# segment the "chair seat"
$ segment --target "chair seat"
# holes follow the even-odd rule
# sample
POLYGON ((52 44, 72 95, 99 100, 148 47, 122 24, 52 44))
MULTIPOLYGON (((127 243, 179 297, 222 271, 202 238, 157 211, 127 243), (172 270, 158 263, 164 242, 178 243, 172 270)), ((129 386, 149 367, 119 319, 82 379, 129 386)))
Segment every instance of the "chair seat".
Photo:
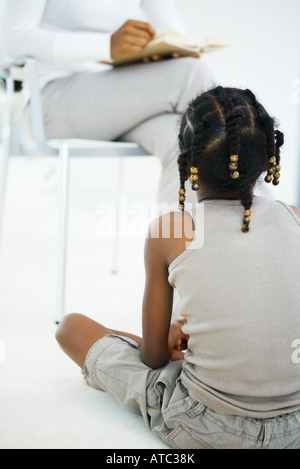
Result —
MULTIPOLYGON (((80 139, 64 139, 67 143, 69 154, 72 157, 79 157, 83 156, 90 157, 132 157, 151 156, 139 144, 132 142, 124 142, 116 141, 114 142, 106 141, 86 140, 80 139)), ((55 139, 47 140, 47 146, 40 147, 33 141, 22 142, 20 145, 20 154, 35 156, 40 154, 47 155, 58 156, 61 148, 62 140, 55 139)))
MULTIPOLYGON (((107 157, 112 156, 150 156, 139 144, 131 142, 123 142, 117 141, 113 142, 105 141, 88 140, 74 139, 67 139, 68 148, 71 156, 103 156, 107 157)), ((48 145, 58 150, 61 145, 61 141, 55 140, 48 140, 48 145)))

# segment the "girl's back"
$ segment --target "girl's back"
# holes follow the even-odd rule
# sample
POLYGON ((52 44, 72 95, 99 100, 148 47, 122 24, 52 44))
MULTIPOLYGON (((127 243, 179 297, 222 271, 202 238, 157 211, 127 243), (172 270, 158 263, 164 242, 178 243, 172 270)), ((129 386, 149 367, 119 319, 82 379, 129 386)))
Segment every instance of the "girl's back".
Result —
POLYGON ((189 248, 176 258, 169 267, 169 281, 179 291, 181 299, 181 315, 187 318, 187 324, 183 331, 190 336, 182 378, 185 385, 193 398, 221 412, 260 417, 269 417, 293 410, 300 406, 300 365, 292 360, 295 340, 300 339, 300 300, 299 277, 300 255, 300 220, 292 209, 283 203, 255 196, 252 207, 251 229, 246 236, 240 232, 241 202, 232 200, 210 200, 199 203, 196 220, 196 236, 189 248))

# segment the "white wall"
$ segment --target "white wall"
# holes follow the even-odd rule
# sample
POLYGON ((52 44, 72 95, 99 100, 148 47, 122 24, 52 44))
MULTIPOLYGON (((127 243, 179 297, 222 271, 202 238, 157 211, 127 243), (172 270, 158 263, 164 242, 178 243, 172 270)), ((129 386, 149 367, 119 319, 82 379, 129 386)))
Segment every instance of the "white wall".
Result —
POLYGON ((282 171, 281 184, 272 191, 276 197, 292 204, 300 204, 300 141, 299 137, 300 119, 300 0, 175 0, 192 37, 198 39, 206 35, 217 35, 224 39, 231 45, 227 48, 202 57, 210 65, 215 73, 217 81, 223 85, 244 88, 250 88, 271 114, 279 119, 281 130, 285 133, 286 143, 282 150, 282 171))
MULTIPOLYGON (((3 12, 5 4, 5 0, 0 0, 0 28, 2 27, 1 23, 3 15, 3 12)), ((2 45, 0 41, 0 60, 3 55, 2 49, 2 45)), ((1 33, 1 29, 0 31, 1 33)))

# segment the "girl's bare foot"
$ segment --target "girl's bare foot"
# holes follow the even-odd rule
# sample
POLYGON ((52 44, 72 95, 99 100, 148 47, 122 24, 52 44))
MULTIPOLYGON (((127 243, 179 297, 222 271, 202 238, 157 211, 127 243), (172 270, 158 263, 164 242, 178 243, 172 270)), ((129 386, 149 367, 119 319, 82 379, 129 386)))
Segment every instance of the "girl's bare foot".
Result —
POLYGON ((83 370, 81 372, 83 376, 84 380, 88 386, 89 386, 95 389, 103 391, 100 386, 99 386, 85 374, 83 370))

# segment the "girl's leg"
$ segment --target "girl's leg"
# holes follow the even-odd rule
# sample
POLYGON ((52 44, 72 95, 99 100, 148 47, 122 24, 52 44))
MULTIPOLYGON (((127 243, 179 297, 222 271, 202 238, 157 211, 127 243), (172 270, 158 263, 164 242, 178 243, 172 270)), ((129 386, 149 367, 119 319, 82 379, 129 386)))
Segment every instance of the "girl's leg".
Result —
POLYGON ((57 330, 56 335, 56 339, 62 349, 80 368, 84 368, 85 359, 90 349, 95 343, 106 335, 115 334, 128 337, 135 341, 141 346, 142 339, 134 334, 109 329, 89 318, 80 314, 74 313, 64 317, 57 330))

